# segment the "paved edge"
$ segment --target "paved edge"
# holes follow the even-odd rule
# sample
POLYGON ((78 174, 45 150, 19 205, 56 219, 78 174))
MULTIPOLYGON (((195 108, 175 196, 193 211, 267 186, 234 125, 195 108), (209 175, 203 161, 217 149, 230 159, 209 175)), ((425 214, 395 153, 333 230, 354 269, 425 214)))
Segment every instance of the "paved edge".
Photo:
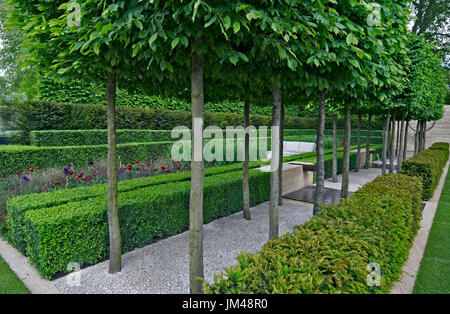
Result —
POLYGON ((450 162, 450 158, 445 167, 437 187, 431 199, 427 201, 422 214, 422 219, 420 223, 420 228, 416 236, 407 261, 403 268, 403 272, 399 281, 397 281, 391 289, 390 294, 412 294, 414 289, 416 279, 426 247, 428 239, 443 188, 448 173, 450 162))
POLYGON ((28 258, 22 255, 18 250, 13 247, 6 241, 0 237, 0 254, 1 256, 9 266, 11 269, 30 291, 33 294, 60 294, 60 291, 49 280, 43 279, 34 267, 29 264, 28 258))

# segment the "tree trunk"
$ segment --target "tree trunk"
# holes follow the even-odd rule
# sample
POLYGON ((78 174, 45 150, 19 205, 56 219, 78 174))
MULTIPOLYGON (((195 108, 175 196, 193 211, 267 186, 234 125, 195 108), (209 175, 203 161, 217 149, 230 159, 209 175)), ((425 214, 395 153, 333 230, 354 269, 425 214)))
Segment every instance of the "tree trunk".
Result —
POLYGON ((338 169, 337 162, 337 115, 334 115, 333 118, 333 153, 332 172, 332 181, 336 183, 338 182, 337 173, 337 167, 338 169))
POLYGON ((417 121, 416 127, 415 138, 414 155, 414 156, 418 154, 419 150, 419 141, 420 125, 420 121, 417 121))
POLYGON ((382 159, 382 173, 383 175, 386 174, 387 162, 387 154, 389 142, 389 134, 390 116, 390 112, 388 112, 386 118, 384 126, 383 144, 382 159))
POLYGON ((344 151, 343 159, 342 174, 342 181, 341 194, 341 198, 348 199, 349 178, 350 162, 350 149, 351 127, 351 112, 350 107, 347 106, 345 116, 345 128, 344 151))
POLYGON ((404 124, 404 119, 402 119, 400 125, 399 143, 399 147, 397 163, 397 173, 400 173, 402 165, 403 157, 403 152, 402 150, 404 143, 403 144, 404 138, 404 128, 405 122, 404 124))
POLYGON ((408 140, 409 122, 409 120, 407 120, 405 126, 404 142, 403 153, 403 160, 406 160, 407 158, 408 140))
POLYGON ((396 125, 396 120, 395 113, 393 113, 392 120, 393 123, 392 124, 391 137, 390 156, 389 173, 394 173, 394 163, 395 147, 395 143, 396 125))
POLYGON ((422 146, 422 150, 423 152, 426 148, 426 130, 427 132, 426 127, 427 121, 423 121, 423 135, 422 146))
POLYGON ((274 99, 272 115, 272 152, 271 169, 270 178, 271 188, 269 210, 269 239, 273 239, 279 235, 278 201, 279 195, 279 175, 280 167, 279 169, 280 146, 280 138, 281 106, 281 89, 279 83, 275 81, 273 89, 273 97, 274 99))
POLYGON ((112 73, 108 73, 107 92, 107 114, 108 136, 108 152, 107 163, 108 191, 107 195, 108 209, 108 221, 109 231, 110 249, 109 272, 111 275, 121 271, 121 237, 119 220, 118 203, 117 170, 117 149, 116 130, 117 126, 116 115, 116 76, 112 73))
POLYGON ((284 106, 285 105, 281 104, 280 113, 280 142, 280 149, 279 170, 280 168, 279 175, 279 193, 278 206, 282 206, 283 203, 282 198, 282 184, 283 180, 282 176, 283 172, 283 163, 284 145, 283 140, 284 142, 284 106))
POLYGON ((359 172, 361 160, 361 131, 362 119, 362 115, 360 112, 358 115, 358 126, 357 145, 357 154, 355 168, 355 172, 359 172))
POLYGON ((325 174, 324 149, 324 142, 325 120, 325 114, 326 116, 325 107, 325 95, 322 91, 319 96, 319 112, 318 116, 317 139, 317 160, 316 183, 315 198, 314 202, 313 215, 317 214, 319 210, 319 203, 323 202, 323 198, 325 178, 325 174))
POLYGON ((396 129, 397 127, 396 136, 396 144, 395 155, 393 156, 398 156, 399 152, 400 136, 400 120, 398 121, 397 122, 396 129))
POLYGON ((203 145, 204 104, 203 83, 203 61, 202 57, 194 53, 191 62, 191 91, 192 113, 192 151, 191 174, 190 210, 189 214, 190 222, 189 228, 190 232, 190 293, 194 294, 198 294, 202 293, 202 281, 198 279, 204 277, 203 264, 203 200, 204 178, 203 145))
POLYGON ((249 102, 245 100, 244 107, 244 121, 245 137, 244 151, 243 174, 243 213, 245 219, 249 220, 251 219, 250 208, 250 202, 249 179, 249 139, 250 135, 247 131, 250 124, 249 119, 249 102))
POLYGON ((422 150, 423 134, 423 121, 419 121, 418 124, 418 146, 417 153, 420 153, 422 150))
POLYGON ((370 148, 371 130, 371 119, 372 117, 370 113, 368 116, 368 121, 366 139, 366 155, 364 168, 367 169, 369 169, 370 165, 370 148))

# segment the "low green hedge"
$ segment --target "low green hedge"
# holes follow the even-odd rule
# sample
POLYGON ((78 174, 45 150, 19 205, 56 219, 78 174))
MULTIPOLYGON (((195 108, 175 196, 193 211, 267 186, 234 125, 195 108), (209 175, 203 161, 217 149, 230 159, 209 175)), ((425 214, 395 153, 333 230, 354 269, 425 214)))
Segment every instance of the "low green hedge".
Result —
MULTIPOLYGON (((59 272, 66 272, 67 266, 70 262, 77 262, 81 265, 92 265, 108 256, 107 202, 104 196, 96 198, 33 211, 25 212, 25 233, 27 242, 26 253, 30 256, 30 260, 44 277, 49 278, 59 272)), ((177 234, 188 229, 189 225, 189 206, 190 182, 182 181, 118 194, 123 253, 150 244, 155 238, 177 234)), ((204 223, 208 223, 214 219, 232 214, 242 209, 242 171, 206 177, 204 188, 204 223)), ((268 200, 270 193, 270 173, 251 170, 249 178, 251 187, 250 198, 252 206, 268 200)))
MULTIPOLYGON (((24 216, 27 211, 63 205, 72 202, 82 201, 106 195, 107 189, 107 184, 98 184, 96 185, 55 191, 50 193, 30 194, 9 199, 7 203, 8 215, 7 217, 8 229, 7 235, 9 242, 24 254, 26 243, 24 237, 24 216)), ((180 181, 186 181, 190 180, 191 172, 180 172, 171 174, 122 181, 118 182, 118 192, 122 193, 180 181)), ((205 168, 205 177, 224 173, 237 171, 242 169, 242 163, 235 163, 218 167, 205 168)), ((316 152, 295 155, 284 158, 285 162, 297 160, 301 161, 304 160, 311 162, 311 158, 315 158, 316 152)), ((268 164, 268 162, 259 161, 249 162, 249 169, 256 168, 262 165, 268 164)), ((330 150, 325 152, 329 154, 330 150)))
POLYGON ((388 293, 394 282, 398 280, 419 226, 421 185, 420 179, 401 175, 386 175, 378 178, 361 189, 350 199, 331 206, 324 207, 318 215, 292 232, 270 241, 264 245, 261 251, 255 254, 241 253, 237 258, 239 263, 215 277, 214 282, 204 284, 205 292, 211 294, 254 294, 281 293, 286 294, 311 293, 349 293, 354 294, 377 293, 388 293), (367 284, 368 266, 371 262, 379 263, 381 271, 381 286, 377 288, 369 288, 367 284))
POLYGON ((432 196, 438 184, 444 168, 449 156, 449 143, 436 143, 426 150, 425 150, 408 160, 403 161, 402 166, 401 173, 406 175, 422 177, 423 182, 423 200, 429 200, 432 196))

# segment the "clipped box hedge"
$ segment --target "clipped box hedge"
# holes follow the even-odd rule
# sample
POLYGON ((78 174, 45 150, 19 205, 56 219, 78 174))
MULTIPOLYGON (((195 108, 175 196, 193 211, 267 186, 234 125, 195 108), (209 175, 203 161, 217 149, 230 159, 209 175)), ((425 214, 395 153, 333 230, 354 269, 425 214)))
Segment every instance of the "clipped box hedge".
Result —
POLYGON ((398 280, 419 226, 422 184, 419 178, 391 174, 379 177, 359 190, 352 198, 330 206, 325 206, 318 215, 292 232, 268 242, 264 245, 261 251, 255 254, 241 253, 237 259, 239 263, 215 277, 214 282, 204 284, 205 292, 211 294, 253 294, 282 293, 286 294, 339 293, 364 294, 369 293, 388 293, 394 282, 398 280), (368 266, 371 262, 379 263, 381 271, 381 286, 377 288, 369 288, 367 284, 368 266))
MULTIPOLYGON (((73 202, 58 206, 25 212, 24 220, 25 224, 26 252, 30 260, 44 277, 50 278, 57 273, 67 271, 67 265, 71 262, 77 262, 81 265, 89 265, 100 261, 108 256, 107 202, 105 196, 83 201, 73 202)), ((189 225, 189 206, 190 182, 182 181, 168 184, 155 186, 150 189, 146 188, 119 194, 119 212, 123 253, 146 245, 150 243, 156 238, 178 234, 188 229, 189 225)), ((208 223, 214 219, 232 214, 242 210, 242 171, 206 177, 204 189, 204 223, 208 223)), ((252 170, 249 177, 250 185, 250 200, 252 206, 268 200, 270 193, 270 173, 252 170)))
POLYGON ((444 168, 449 158, 449 143, 435 143, 429 148, 425 150, 408 160, 403 161, 402 166, 401 173, 407 175, 420 177, 423 181, 423 200, 429 200, 432 196, 438 184, 444 168))
MULTIPOLYGON (((24 216, 26 212, 39 209, 63 205, 72 202, 82 201, 106 195, 107 191, 107 184, 97 184, 97 185, 67 189, 54 191, 50 193, 30 194, 9 199, 7 203, 8 217, 7 215, 8 231, 7 235, 10 243, 23 253, 25 253, 26 242, 24 236, 24 216)), ((122 193, 180 181, 189 181, 191 176, 191 172, 180 172, 178 173, 166 174, 144 178, 139 178, 128 180, 118 182, 118 192, 122 193)), ((230 172, 234 172, 242 169, 242 163, 234 163, 228 165, 206 168, 204 173, 205 177, 230 172)), ((283 159, 286 162, 297 160, 311 162, 316 153, 308 153, 290 156, 283 159)), ((269 163, 268 161, 255 161, 249 163, 249 169, 256 168, 269 163)), ((328 156, 330 151, 326 151, 328 156)))

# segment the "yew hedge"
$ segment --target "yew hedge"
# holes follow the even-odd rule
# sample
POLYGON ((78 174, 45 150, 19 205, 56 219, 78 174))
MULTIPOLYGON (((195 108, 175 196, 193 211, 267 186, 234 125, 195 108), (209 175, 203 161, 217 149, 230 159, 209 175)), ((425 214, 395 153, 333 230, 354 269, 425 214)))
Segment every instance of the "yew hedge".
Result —
POLYGON ((401 173, 407 175, 420 177, 423 181, 423 199, 428 200, 432 197, 441 177, 444 167, 448 160, 449 156, 449 143, 435 143, 429 148, 421 152, 412 158, 408 160, 403 161, 402 166, 401 173))
POLYGON ((398 280, 419 226, 422 185, 420 179, 407 176, 391 174, 379 177, 359 190, 352 198, 331 206, 325 206, 318 215, 292 232, 268 242, 264 245, 261 251, 255 254, 241 253, 238 257, 238 264, 215 276, 214 282, 204 284, 205 293, 215 294, 284 293, 290 294, 307 293, 388 293, 393 283, 398 280), (381 271, 381 286, 373 288, 367 286, 368 266, 372 262, 379 263, 381 271))

